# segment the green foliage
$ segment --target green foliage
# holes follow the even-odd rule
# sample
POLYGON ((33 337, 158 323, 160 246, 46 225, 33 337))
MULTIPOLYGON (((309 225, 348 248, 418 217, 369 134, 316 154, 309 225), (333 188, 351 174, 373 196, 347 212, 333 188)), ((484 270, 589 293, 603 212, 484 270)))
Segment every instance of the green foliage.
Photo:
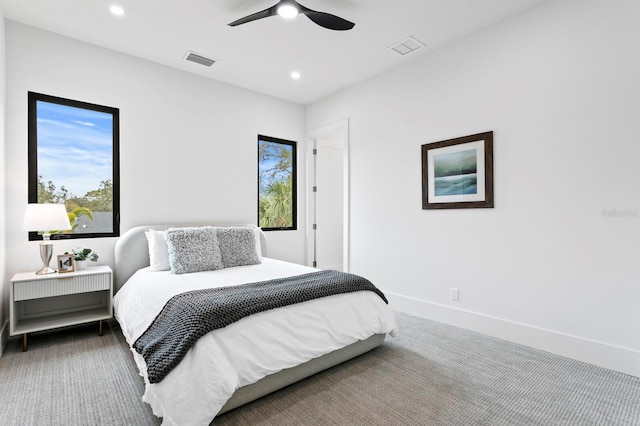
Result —
POLYGON ((84 248, 80 247, 73 250, 72 253, 74 257, 74 260, 79 261, 89 260, 94 261, 94 262, 98 260, 99 256, 99 255, 88 248, 84 248))
POLYGON ((286 181, 275 181, 270 183, 266 189, 264 194, 260 197, 259 204, 259 209, 260 227, 271 228, 291 227, 293 225, 292 221, 293 215, 293 204, 292 200, 293 188, 291 174, 286 181))
POLYGON ((38 176, 38 180, 37 184, 38 190, 38 203, 48 203, 61 204, 66 202, 69 197, 74 197, 73 194, 69 194, 67 189, 63 186, 58 190, 53 182, 49 180, 46 184, 42 181, 42 176, 38 176))
POLYGON ((260 175, 261 193, 266 190, 271 181, 284 181, 291 176, 293 160, 292 155, 292 147, 289 145, 273 142, 260 141, 259 146, 258 155, 260 164, 274 164, 270 167, 260 167, 260 175))
POLYGON ((87 208, 83 207, 76 207, 71 210, 68 214, 69 221, 72 227, 72 231, 76 229, 77 225, 77 221, 79 216, 87 216, 91 220, 93 220, 93 216, 92 211, 87 208))
POLYGON ((266 228, 285 228, 293 226, 293 149, 291 145, 274 142, 260 141, 258 150, 259 162, 259 226, 266 228))
POLYGON ((72 233, 76 229, 79 216, 85 216, 93 221, 93 212, 113 212, 113 186, 111 180, 101 181, 98 189, 87 192, 84 197, 77 197, 71 193, 62 185, 59 190, 52 181, 44 182, 42 176, 38 176, 38 203, 45 203, 65 204, 72 230, 63 232, 72 233))
POLYGON ((85 194, 83 206, 87 207, 93 211, 106 212, 111 212, 113 205, 113 186, 111 180, 100 181, 99 189, 90 191, 85 194))
MULTIPOLYGON (((92 212, 111 212, 113 209, 113 187, 111 179, 107 180, 101 181, 98 189, 87 192, 83 197, 78 197, 71 193, 62 185, 59 190, 51 180, 44 184, 42 176, 38 176, 38 203, 54 203, 59 204, 64 203, 68 211, 71 212, 77 208, 84 208, 92 212)), ((92 218, 91 214, 87 215, 92 218)))

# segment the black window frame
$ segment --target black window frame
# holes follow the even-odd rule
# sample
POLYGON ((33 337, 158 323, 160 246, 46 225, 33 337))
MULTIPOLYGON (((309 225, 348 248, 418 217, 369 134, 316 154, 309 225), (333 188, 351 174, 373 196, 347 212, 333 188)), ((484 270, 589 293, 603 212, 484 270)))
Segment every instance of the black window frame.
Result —
MULTIPOLYGON (((37 105, 39 101, 95 111, 113 115, 112 116, 112 232, 76 233, 66 233, 52 234, 50 239, 74 239, 120 237, 120 176, 119 147, 120 143, 119 132, 119 109, 111 107, 29 91, 28 96, 28 203, 38 203, 38 146, 37 105)), ((35 232, 28 232, 28 241, 43 240, 42 236, 35 232)))
POLYGON ((262 135, 258 135, 257 139, 258 157, 257 165, 258 173, 257 186, 258 192, 257 197, 258 201, 257 216, 257 222, 260 227, 260 185, 261 181, 260 170, 260 157, 259 159, 260 145, 261 141, 280 144, 287 145, 292 147, 292 199, 292 226, 286 227, 261 227, 262 231, 293 231, 297 230, 297 142, 269 136, 262 135))

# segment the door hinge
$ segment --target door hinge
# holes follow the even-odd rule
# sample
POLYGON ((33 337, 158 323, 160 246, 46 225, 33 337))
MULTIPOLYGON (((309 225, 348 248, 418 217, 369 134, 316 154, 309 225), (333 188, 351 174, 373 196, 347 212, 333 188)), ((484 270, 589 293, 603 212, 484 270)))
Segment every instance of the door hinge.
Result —
POLYGON ((317 262, 315 261, 313 261, 312 265, 313 267, 317 267, 317 262))
POLYGON ((312 153, 314 154, 312 155, 317 155, 317 150, 318 149, 314 148, 312 153))
POLYGON ((314 193, 317 192, 317 186, 313 186, 313 191, 314 193))
POLYGON ((317 224, 313 224, 312 227, 313 230, 317 230, 317 224))

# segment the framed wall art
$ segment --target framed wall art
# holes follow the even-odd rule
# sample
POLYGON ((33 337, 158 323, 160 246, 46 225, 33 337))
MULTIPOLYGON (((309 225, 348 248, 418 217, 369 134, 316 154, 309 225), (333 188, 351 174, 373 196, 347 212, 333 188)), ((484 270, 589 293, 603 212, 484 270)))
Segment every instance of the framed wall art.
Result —
POLYGON ((486 132, 422 145, 422 209, 490 208, 494 208, 493 171, 493 132, 486 132))

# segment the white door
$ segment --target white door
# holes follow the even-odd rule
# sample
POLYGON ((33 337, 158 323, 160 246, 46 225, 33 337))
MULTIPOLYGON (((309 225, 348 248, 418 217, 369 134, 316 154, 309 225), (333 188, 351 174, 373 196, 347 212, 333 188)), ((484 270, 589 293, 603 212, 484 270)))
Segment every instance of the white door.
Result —
POLYGON ((344 120, 308 133, 307 140, 309 144, 308 179, 309 184, 308 213, 309 232, 308 237, 308 264, 321 269, 334 269, 344 271, 349 271, 349 243, 348 239, 349 233, 348 213, 349 209, 348 178, 348 120, 344 120))
POLYGON ((343 147, 334 140, 319 138, 316 141, 316 178, 315 187, 316 207, 315 230, 316 240, 315 255, 316 267, 323 269, 330 269, 343 270, 343 260, 344 194, 343 190, 344 178, 343 147))

